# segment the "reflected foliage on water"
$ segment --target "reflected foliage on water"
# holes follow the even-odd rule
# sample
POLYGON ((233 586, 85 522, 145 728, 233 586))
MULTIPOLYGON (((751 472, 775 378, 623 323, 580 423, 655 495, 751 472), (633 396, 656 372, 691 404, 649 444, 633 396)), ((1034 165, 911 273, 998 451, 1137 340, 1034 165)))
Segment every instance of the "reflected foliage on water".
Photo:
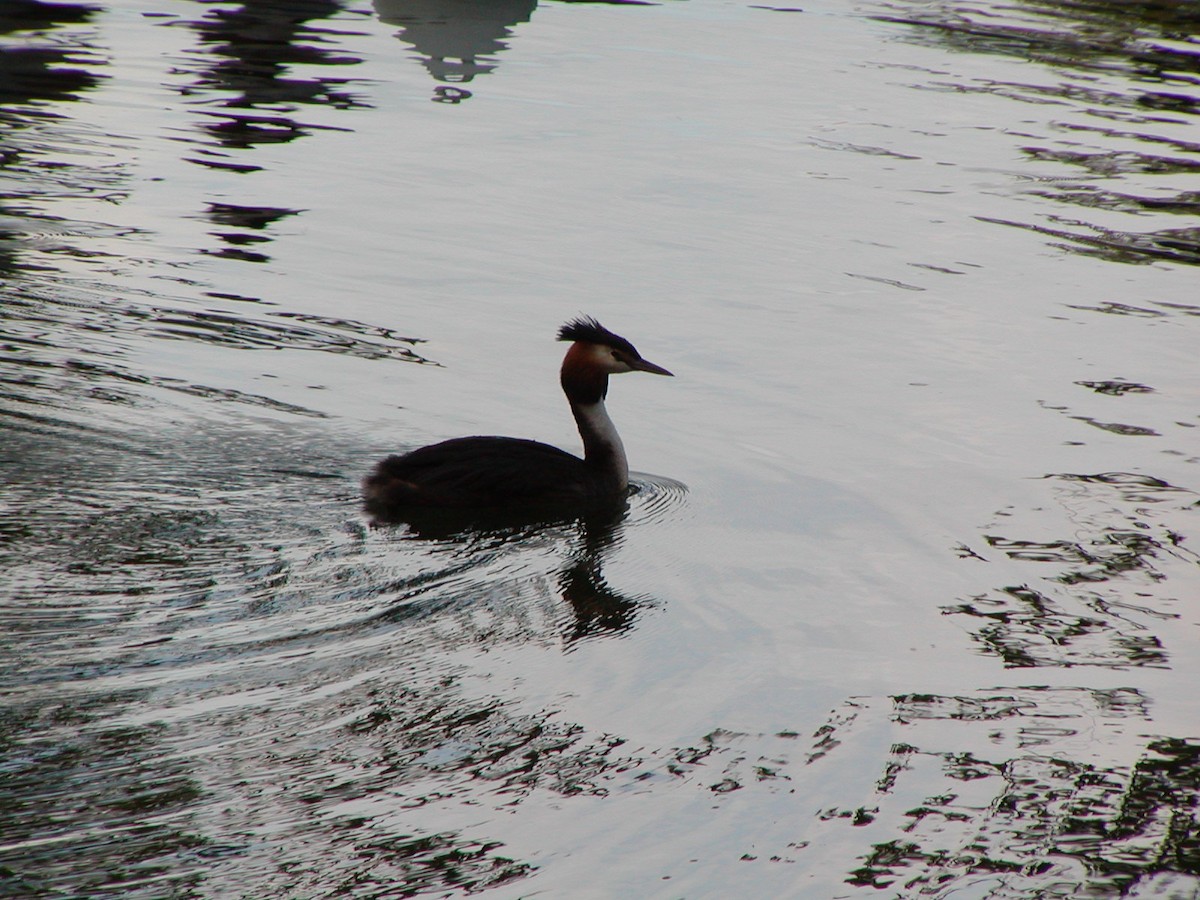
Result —
MULTIPOLYGON (((17 249, 31 250, 52 261, 54 254, 101 261, 108 254, 86 244, 87 238, 132 236, 138 230, 79 220, 78 199, 115 204, 127 199, 133 166, 118 147, 123 137, 87 131, 74 124, 61 106, 53 112, 42 101, 69 101, 101 84, 106 57, 90 46, 93 36, 71 27, 86 22, 101 9, 83 4, 47 4, 23 0, 0 18, 0 39, 6 27, 14 33, 0 52, 0 98, 8 107, 0 112, 0 121, 8 127, 0 170, 11 185, 7 195, 22 202, 6 211, 31 227, 0 233, 0 265, 13 269, 17 249), (70 219, 53 213, 57 200, 70 211, 70 219)), ((362 60, 324 47, 337 32, 307 23, 343 13, 342 4, 320 0, 304 3, 287 0, 209 8, 202 18, 190 23, 165 15, 156 28, 186 26, 196 31, 202 48, 192 52, 170 74, 191 79, 178 90, 193 112, 204 138, 186 138, 183 159, 206 167, 245 174, 263 167, 238 155, 262 145, 284 143, 331 125, 298 121, 291 114, 305 104, 347 109, 365 106, 351 90, 352 78, 296 78, 296 67, 355 65, 362 60)), ((223 230, 214 233, 224 246, 208 254, 251 262, 268 261, 261 248, 270 238, 268 225, 301 209, 212 204, 207 213, 223 230)))
MULTIPOLYGON (((177 88, 198 118, 197 127, 206 137, 188 140, 197 147, 183 158, 197 165, 237 174, 249 174, 264 168, 245 153, 260 147, 283 144, 335 126, 298 119, 297 110, 314 106, 346 110, 369 108, 351 77, 307 76, 315 68, 353 66, 363 62, 360 57, 333 49, 337 38, 346 34, 327 21, 345 12, 343 4, 334 0, 261 0, 251 3, 210 7, 200 19, 184 22, 172 20, 161 27, 183 25, 195 31, 200 45, 173 74, 189 76, 187 85, 177 88)), ((227 259, 263 264, 271 259, 263 248, 273 237, 268 226, 304 211, 293 208, 210 203, 206 215, 222 229, 210 233, 222 242, 221 248, 202 252, 227 259)))
MULTIPOLYGON (((8 0, 0 10, 0 35, 23 33, 20 44, 6 46, 0 57, 0 103, 21 103, 31 100, 52 100, 77 99, 77 95, 96 86, 101 80, 99 75, 79 65, 103 65, 103 59, 93 54, 87 42, 81 39, 68 50, 61 42, 49 40, 49 31, 61 26, 86 23, 100 9, 89 4, 47 3, 36 0, 8 0)), ((5 110, 1 115, 6 126, 21 118, 5 110)))
MULTIPOLYGON (((907 807, 897 825, 883 826, 895 836, 876 841, 849 883, 876 888, 889 897, 941 896, 947 886, 970 883, 979 897, 1028 898, 1033 877, 1038 897, 1117 896, 1192 896, 1200 886, 1200 742, 1173 738, 1138 738, 1148 719, 1148 702, 1137 691, 1028 688, 1017 691, 954 697, 922 695, 896 696, 890 715, 899 737, 880 775, 873 805, 890 813, 897 802, 907 807), (1114 764, 1107 753, 1102 761, 1094 755, 1090 733, 1098 726, 1125 749, 1127 762, 1114 764), (911 780, 918 793, 907 790, 911 780)), ((881 713, 863 706, 845 720, 881 713)))
MULTIPOLYGON (((888 4, 895 15, 880 15, 881 19, 916 25, 931 32, 929 38, 951 43, 958 49, 975 53, 1012 54, 1057 66, 1118 72, 1150 79, 1174 79, 1181 83, 1195 83, 1191 76, 1200 74, 1200 61, 1177 43, 1188 43, 1200 30, 1200 11, 1188 0, 1151 0, 1144 2, 1117 0, 1021 0, 998 7, 981 3, 924 2, 888 4)), ((1182 97, 1168 106, 1193 110, 1197 106, 1182 97)))
MULTIPOLYGON (((1169 578, 1189 579, 1200 560, 1170 525, 1173 515, 1195 509, 1200 502, 1195 494, 1153 477, 1131 473, 1112 472, 1092 475, 1060 474, 1046 476, 1056 504, 1066 513, 1062 523, 1070 537, 1019 537, 1023 517, 1015 510, 1001 510, 993 527, 1005 527, 1006 533, 984 533, 987 550, 961 545, 959 551, 963 558, 987 561, 996 555, 1044 570, 1019 584, 1008 584, 966 599, 944 610, 945 614, 972 618, 971 635, 985 653, 997 655, 1010 667, 1095 665, 1100 666, 1167 666, 1171 654, 1157 636, 1156 622, 1178 618, 1186 588, 1177 587, 1169 578), (1136 588, 1137 604, 1129 602, 1130 583, 1136 588)), ((1045 516, 1034 516, 1029 527, 1044 528, 1045 516)))
POLYGON ((1018 83, 982 79, 967 84, 930 84, 931 89, 995 94, 1026 103, 1059 105, 1064 109, 1052 124, 1059 135, 1050 145, 1026 145, 1021 148, 1031 163, 1051 163, 1079 170, 1078 177, 1039 177, 1029 194, 1085 210, 1139 217, 1153 215, 1158 227, 1150 231, 1118 226, 1112 217, 1093 215, 1089 221, 1051 212, 1044 223, 990 218, 984 220, 1027 229, 1068 242, 1059 246, 1119 263, 1168 262, 1200 264, 1200 229, 1190 223, 1199 208, 1197 191, 1187 182, 1200 170, 1195 133, 1200 113, 1200 55, 1197 51, 1200 11, 1190 2, 1124 2, 1120 0, 1023 0, 1005 5, 950 2, 889 3, 881 20, 912 27, 909 37, 973 54, 998 54, 1042 63, 1062 78, 1018 83), (1170 217, 1185 217, 1175 225, 1170 217))
MULTIPOLYGON (((199 97, 206 108, 217 99, 221 111, 199 110, 213 120, 202 127, 225 150, 242 150, 265 144, 287 143, 322 126, 300 122, 287 114, 304 105, 326 105, 346 110, 363 104, 351 89, 353 79, 328 77, 296 78, 296 67, 357 65, 362 59, 321 45, 328 43, 332 28, 318 24, 344 11, 342 3, 332 0, 255 0, 257 2, 210 8, 202 19, 187 23, 199 36, 204 56, 213 60, 194 72, 195 79, 184 92, 190 97, 199 97)), ((258 167, 223 161, 224 153, 203 150, 193 163, 245 172, 258 167)))
MULTIPOLYGON (((304 210, 259 206, 251 206, 227 203, 209 202, 205 216, 223 230, 211 232, 212 236, 219 238, 226 246, 216 250, 205 250, 207 254, 250 262, 265 262, 269 260, 268 255, 251 249, 272 239, 263 232, 275 223, 299 214, 304 210), (231 227, 241 229, 234 231, 224 230, 231 227)), ((229 299, 244 299, 237 296, 229 299)))
POLYGON ((73 130, 52 104, 74 101, 103 82, 104 55, 93 47, 85 26, 98 9, 86 4, 53 4, 30 0, 15 0, 0 7, 0 128, 5 136, 0 152, 0 179, 4 188, 0 205, 0 276, 16 268, 18 246, 32 237, 52 248, 63 241, 36 233, 63 231, 65 220, 49 211, 57 201, 88 194, 119 196, 119 168, 96 162, 95 136, 73 130))

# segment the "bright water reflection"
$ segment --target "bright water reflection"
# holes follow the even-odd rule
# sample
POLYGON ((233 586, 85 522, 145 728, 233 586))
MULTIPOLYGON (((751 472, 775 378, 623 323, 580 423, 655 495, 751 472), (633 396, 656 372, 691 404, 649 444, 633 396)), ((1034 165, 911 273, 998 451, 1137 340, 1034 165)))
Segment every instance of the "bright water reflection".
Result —
POLYGON ((384 2, 56 3, 22 0, 0 7, 0 275, 0 564, 0 894, 17 897, 489 896, 1194 897, 1200 894, 1200 712, 1197 708, 1196 403, 1197 12, 1195 4, 1102 2, 725 4, 384 2), (357 480, 381 454, 458 433, 505 432, 575 445, 555 379, 554 327, 582 310, 655 347, 679 377, 668 398, 623 385, 611 402, 636 468, 651 469, 622 508, 540 522, 431 522, 376 528, 360 513, 357 480))

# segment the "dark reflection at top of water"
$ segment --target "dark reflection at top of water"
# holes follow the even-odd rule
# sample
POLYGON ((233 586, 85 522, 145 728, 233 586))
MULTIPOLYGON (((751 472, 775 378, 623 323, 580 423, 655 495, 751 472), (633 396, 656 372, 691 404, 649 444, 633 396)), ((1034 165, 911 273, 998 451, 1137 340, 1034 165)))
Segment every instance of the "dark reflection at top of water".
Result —
MULTIPOLYGON (((71 67, 80 62, 95 64, 102 62, 86 54, 87 46, 83 43, 76 44, 69 50, 60 45, 47 42, 43 47, 30 42, 24 46, 6 47, 0 55, 0 103, 24 103, 30 100, 59 99, 73 99, 76 93, 95 87, 100 77, 85 69, 71 67)), ((31 32, 26 41, 56 26, 85 22, 99 10, 92 5, 69 3, 45 3, 38 0, 8 0, 0 9, 0 34, 31 32)), ((20 119, 10 111, 3 111, 0 120, 20 119)))
MULTIPOLYGON (((1083 170, 1079 180, 1060 179, 1041 184, 1029 193, 1073 206, 1133 213, 1195 214, 1195 190, 1159 183, 1151 195, 1122 188, 1131 176, 1153 176, 1157 182, 1194 174, 1200 166, 1193 158, 1198 146, 1190 136, 1200 109, 1200 53, 1195 40, 1200 30, 1200 13, 1194 3, 1133 3, 1104 0, 1071 3, 1064 0, 1026 0, 1000 7, 959 3, 890 3, 882 20, 913 27, 909 39, 938 43, 956 50, 1012 56, 1052 66, 1060 76, 1053 81, 1013 83, 987 79, 952 86, 952 90, 996 94, 1024 102, 1064 104, 1064 117, 1073 114, 1121 123, 1121 127, 1092 125, 1063 119, 1053 126, 1071 136, 1051 146, 1023 146, 1030 160, 1064 164, 1083 170)), ((1200 264, 1200 229, 1164 227, 1150 231, 1117 229, 1108 223, 1051 217, 1050 225, 989 219, 1067 240, 1059 246, 1123 263, 1162 261, 1200 264)))
MULTIPOLYGON (((200 71, 192 90, 231 92, 236 95, 221 102, 228 109, 266 107, 279 111, 293 104, 323 104, 348 109, 362 104, 345 87, 350 80, 329 78, 301 79, 284 75, 297 65, 339 66, 360 64, 360 57, 335 53, 320 45, 328 40, 324 30, 309 23, 330 18, 342 12, 343 4, 334 0, 262 0, 229 8, 211 9, 203 19, 188 23, 219 59, 214 65, 200 71)), ((273 124, 229 112, 222 124, 213 125, 210 132, 224 145, 241 148, 264 142, 274 143, 303 133, 303 127, 282 116, 273 124)))
MULTIPOLYGON (((63 219, 41 212, 46 199, 92 195, 120 195, 119 179, 114 172, 94 163, 96 136, 72 132, 46 102, 72 101, 101 83, 102 77, 95 69, 105 65, 105 59, 93 51, 83 30, 72 30, 68 39, 53 34, 53 29, 85 23, 98 10, 91 5, 44 3, 34 0, 20 0, 0 5, 0 37, 15 35, 0 46, 0 127, 4 130, 4 143, 0 150, 0 175, 5 181, 0 214, 13 221, 28 219, 38 221, 40 231, 63 230, 63 219), (89 177, 77 180, 61 160, 73 157, 75 164, 91 163, 89 177)), ((0 229, 0 274, 18 268, 16 249, 23 230, 10 226, 0 229)))
MULTIPOLYGON (((530 20, 538 5, 537 0, 494 0, 485 4, 472 0, 373 0, 376 13, 382 22, 401 27, 396 37, 413 47, 430 76, 440 82, 455 84, 472 82, 477 76, 489 74, 499 66, 498 55, 506 49, 514 27, 530 20)), ((470 91, 441 87, 434 90, 435 102, 458 102, 471 96, 470 91)), ((614 5, 657 5, 649 0, 567 0, 567 2, 590 2, 614 5)))
POLYGON ((513 26, 529 21, 537 5, 537 0, 503 0, 499 2, 481 3, 470 0, 373 0, 376 13, 385 24, 402 26, 397 38, 413 46, 422 59, 422 63, 435 80, 448 83, 471 82, 475 77, 493 71, 497 65, 491 58, 507 48, 506 39, 511 36, 513 26))
POLYGON ((1119 69, 1136 75, 1165 80, 1174 77, 1190 82, 1189 74, 1200 73, 1200 54, 1163 42, 1189 42, 1200 29, 1200 13, 1194 3, 1115 0, 1022 0, 1002 7, 959 2, 889 3, 897 14, 878 17, 938 31, 938 38, 973 53, 1012 54, 1058 65, 1099 70, 1119 69))
POLYGON ((20 30, 42 29, 59 24, 85 21, 98 11, 98 7, 90 4, 63 2, 44 2, 44 0, 8 0, 0 9, 0 34, 20 30))

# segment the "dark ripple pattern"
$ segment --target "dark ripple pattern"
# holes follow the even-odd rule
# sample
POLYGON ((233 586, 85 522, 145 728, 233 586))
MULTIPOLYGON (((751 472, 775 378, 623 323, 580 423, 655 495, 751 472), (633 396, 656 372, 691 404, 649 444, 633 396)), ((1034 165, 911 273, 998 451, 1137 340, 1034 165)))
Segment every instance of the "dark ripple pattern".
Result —
POLYGON ((602 563, 621 545, 623 529, 668 513, 683 497, 680 484, 644 476, 630 505, 611 516, 428 536, 397 528, 370 528, 345 514, 357 508, 357 480, 343 469, 342 448, 325 448, 301 427, 245 421, 243 428, 172 432, 155 449, 118 431, 10 419, 0 444, 9 485, 0 514, 0 557, 10 588, 0 609, 0 695, 1 775, 9 802, 0 808, 0 891, 47 897, 64 883, 91 897, 144 897, 253 890, 267 894, 338 890, 361 897, 386 884, 402 884, 406 893, 481 889, 526 876, 532 866, 506 855, 498 838, 417 827, 395 812, 473 804, 487 797, 508 806, 535 791, 596 795, 631 762, 617 750, 622 742, 464 688, 455 655, 513 644, 573 644, 623 634, 653 601, 607 584, 602 563), (51 458, 88 456, 88 465, 61 468, 53 497, 39 483, 51 458), (394 824, 372 823, 372 810, 385 800, 394 824))
POLYGON ((1112 472, 1093 474, 1058 474, 1046 476, 1054 497, 1063 510, 1070 535, 1051 539, 1020 537, 1018 518, 1008 511, 1001 520, 1007 533, 987 533, 982 537, 989 550, 978 552, 963 544, 960 555, 985 561, 994 553, 1036 568, 1023 583, 1011 583, 966 599, 943 610, 948 615, 969 617, 971 633, 983 652, 996 655, 1012 668, 1054 666, 1167 667, 1171 651, 1156 635, 1156 620, 1179 618, 1181 595, 1172 578, 1185 584, 1200 563, 1195 553, 1183 545, 1173 523, 1178 515, 1196 507, 1198 495, 1157 478, 1136 473, 1112 472), (1128 601, 1130 582, 1137 586, 1137 604, 1128 601))
POLYGON ((1182 897, 1191 893, 1198 861, 1192 807, 1200 790, 1200 744, 1193 740, 1150 737, 1135 741, 1126 764, 1104 765, 1053 751, 1070 744, 1098 721, 1115 732, 1147 726, 1150 718, 1145 697, 1130 689, 1093 690, 1050 688, 1024 688, 958 696, 906 695, 891 697, 890 709, 871 703, 852 703, 832 716, 826 738, 835 745, 882 717, 904 725, 906 740, 893 745, 889 759, 879 772, 874 796, 858 809, 832 809, 827 816, 865 825, 895 804, 913 778, 932 778, 942 783, 902 814, 903 826, 879 836, 848 882, 881 891, 902 883, 913 896, 937 893, 939 885, 965 878, 990 897, 1025 897, 1032 876, 1063 889, 1050 888, 1047 896, 1121 896, 1145 890, 1152 895, 1182 897))
POLYGON ((1163 261, 1189 265, 1200 264, 1200 230, 1187 220, 1196 213, 1196 193, 1192 181, 1198 170, 1196 132, 1200 118, 1200 55, 1195 47, 1200 21, 1195 3, 1131 4, 1117 0, 1065 3, 1049 0, 1002 5, 953 2, 919 3, 891 2, 878 19, 908 28, 907 38, 973 54, 996 54, 1043 63, 1064 76, 1039 82, 1009 83, 983 79, 966 83, 929 85, 932 89, 995 94, 1025 103, 1061 105, 1065 111, 1052 123, 1059 135, 1046 145, 1028 144, 1020 148, 1031 162, 1049 162, 1078 170, 1079 177, 1045 179, 1028 193, 1077 210, 1071 217, 1051 212, 1041 221, 981 218, 1063 240, 1055 246, 1112 261, 1137 264, 1163 261), (1130 229, 1117 229, 1103 221, 1088 221, 1087 210, 1124 211, 1130 215, 1130 229), (1158 226, 1145 231, 1147 213, 1158 226))
POLYGON ((142 409, 173 393, 302 416, 323 416, 320 412, 263 395, 197 383, 170 375, 139 371, 121 360, 139 340, 170 340, 242 350, 299 350, 342 355, 371 360, 392 360, 422 364, 431 363, 414 349, 419 341, 397 335, 391 329, 343 319, 229 304, 227 309, 197 309, 186 303, 174 308, 142 298, 115 299, 90 289, 60 290, 53 293, 27 288, 10 292, 0 310, 0 398, 11 404, 6 415, 49 423, 69 421, 82 403, 142 409), (47 419, 47 410, 59 410, 59 417, 47 419))

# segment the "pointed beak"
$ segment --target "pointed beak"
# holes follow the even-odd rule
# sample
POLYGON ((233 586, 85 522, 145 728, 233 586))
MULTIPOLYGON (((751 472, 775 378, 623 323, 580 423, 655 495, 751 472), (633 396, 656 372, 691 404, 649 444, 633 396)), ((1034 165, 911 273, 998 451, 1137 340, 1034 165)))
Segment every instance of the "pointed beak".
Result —
POLYGON ((641 371, 659 375, 669 376, 673 376, 673 373, 662 367, 643 359, 639 358, 629 364, 637 371, 641 371))

